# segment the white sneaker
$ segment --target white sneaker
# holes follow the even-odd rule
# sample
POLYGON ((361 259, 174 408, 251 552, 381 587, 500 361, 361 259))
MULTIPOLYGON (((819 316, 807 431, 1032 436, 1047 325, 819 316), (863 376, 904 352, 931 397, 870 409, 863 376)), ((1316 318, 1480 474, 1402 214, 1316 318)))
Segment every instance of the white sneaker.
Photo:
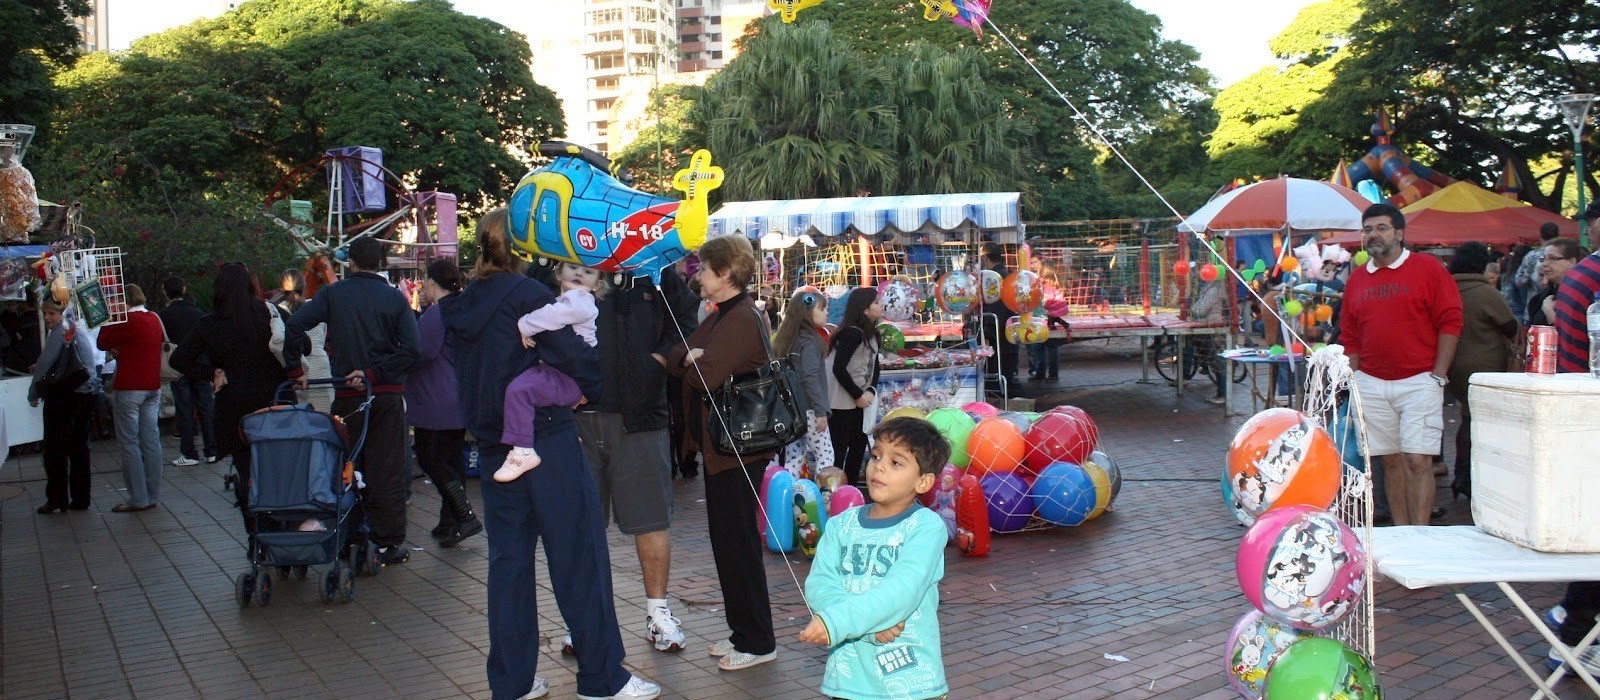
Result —
POLYGON ((1547 624, 1553 630, 1562 626, 1565 622, 1567 614, 1564 606, 1558 604, 1546 612, 1544 619, 1547 624))
POLYGON ((734 644, 729 640, 721 640, 709 646, 709 655, 714 658, 724 657, 734 652, 734 644))
MULTIPOLYGON (((1600 676, 1600 647, 1592 646, 1576 656, 1579 662, 1591 675, 1600 676)), ((1554 670, 1565 663, 1552 647, 1547 655, 1547 668, 1554 670)))
POLYGON ((549 689, 548 683, 544 678, 536 676, 530 690, 527 694, 521 696, 516 700, 536 700, 544 697, 548 695, 549 689))
POLYGON ((173 460, 172 464, 181 467, 193 466, 201 463, 197 460, 181 455, 173 460))
POLYGON ((571 634, 564 636, 562 643, 562 655, 570 657, 575 656, 575 651, 574 649, 571 634))
POLYGON ((609 696, 592 696, 577 694, 581 700, 653 700, 660 695, 660 686, 656 684, 633 675, 625 686, 616 693, 609 696))
POLYGON ((652 610, 647 620, 647 640, 653 643, 656 650, 663 652, 678 652, 684 648, 685 637, 680 627, 681 622, 671 614, 670 609, 663 605, 652 610))
POLYGON ((718 668, 724 671, 732 671, 741 670, 773 661, 777 655, 775 651, 762 655, 758 655, 735 651, 719 659, 718 668))

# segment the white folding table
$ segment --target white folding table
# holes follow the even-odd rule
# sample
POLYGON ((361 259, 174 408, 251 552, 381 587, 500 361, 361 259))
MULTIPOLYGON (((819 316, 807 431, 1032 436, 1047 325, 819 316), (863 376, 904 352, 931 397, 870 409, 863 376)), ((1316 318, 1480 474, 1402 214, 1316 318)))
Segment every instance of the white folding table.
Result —
POLYGON ((1429 527, 1409 526, 1373 529, 1373 551, 1377 573, 1411 590, 1448 585, 1458 600, 1538 688, 1532 699, 1546 697, 1559 700, 1551 688, 1569 668, 1594 692, 1600 696, 1600 683, 1574 658, 1600 637, 1600 623, 1575 647, 1566 647, 1514 589, 1511 583, 1540 583, 1600 580, 1600 554, 1558 554, 1537 552, 1487 534, 1474 526, 1429 527), (1567 662, 1547 678, 1536 672, 1467 595, 1462 586, 1474 583, 1495 583, 1518 610, 1567 662))

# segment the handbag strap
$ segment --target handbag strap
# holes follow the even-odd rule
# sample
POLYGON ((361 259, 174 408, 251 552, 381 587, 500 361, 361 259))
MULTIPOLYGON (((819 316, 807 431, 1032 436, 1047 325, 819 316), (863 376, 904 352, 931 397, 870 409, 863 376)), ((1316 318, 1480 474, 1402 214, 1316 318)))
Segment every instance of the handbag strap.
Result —
POLYGON ((760 309, 755 308, 754 302, 752 305, 752 311, 757 318, 758 331, 764 347, 767 359, 767 364, 771 364, 776 361, 773 348, 771 344, 770 331, 768 330, 766 320, 760 309))

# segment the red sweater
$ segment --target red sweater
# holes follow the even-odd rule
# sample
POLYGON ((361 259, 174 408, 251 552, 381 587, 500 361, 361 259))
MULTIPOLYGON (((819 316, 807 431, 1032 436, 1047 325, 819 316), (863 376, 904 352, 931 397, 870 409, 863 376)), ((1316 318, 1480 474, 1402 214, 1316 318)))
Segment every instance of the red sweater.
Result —
POLYGON ((145 310, 128 312, 126 322, 99 328, 97 346, 103 351, 116 351, 117 368, 112 389, 120 391, 147 391, 160 389, 160 361, 163 332, 162 324, 156 314, 145 310))
POLYGON ((1563 373, 1585 373, 1589 371, 1588 360, 1590 350, 1586 319, 1587 308, 1596 298, 1596 293, 1600 291, 1600 257, 1592 254, 1586 256, 1572 267, 1560 282, 1555 303, 1555 315, 1552 320, 1558 331, 1557 371, 1563 373))
POLYGON ((1438 260, 1427 255, 1405 253, 1405 259, 1396 267, 1383 267, 1369 272, 1370 265, 1355 267, 1344 292, 1340 326, 1340 339, 1347 355, 1360 357, 1359 370, 1382 380, 1397 380, 1433 371, 1439 334, 1459 336, 1462 328, 1462 304, 1459 291, 1452 277, 1438 260))

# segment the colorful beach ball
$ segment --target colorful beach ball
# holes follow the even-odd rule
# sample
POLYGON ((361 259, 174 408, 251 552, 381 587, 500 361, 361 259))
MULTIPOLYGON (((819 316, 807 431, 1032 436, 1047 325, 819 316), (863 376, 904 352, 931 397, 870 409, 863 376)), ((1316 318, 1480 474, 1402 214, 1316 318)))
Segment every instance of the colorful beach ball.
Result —
POLYGON ((1008 473, 1016 470, 1025 457, 1027 445, 1022 432, 1014 423, 998 416, 982 419, 969 434, 967 448, 970 458, 968 471, 981 477, 991 473, 1008 473))
POLYGON ((1366 657, 1336 640, 1322 637, 1309 637, 1295 642, 1272 664, 1267 676, 1264 698, 1268 700, 1379 700, 1383 695, 1377 675, 1366 657))
POLYGON ((906 344, 906 339, 904 333, 897 327, 888 323, 883 323, 878 326, 881 342, 881 350, 888 352, 897 352, 905 348, 906 344))
POLYGON ((981 477, 980 484, 985 497, 991 529, 995 532, 1004 533, 1021 531, 1026 527, 1034 512, 1033 503, 1029 496, 1029 488, 1022 478, 1012 473, 992 473, 981 477))
POLYGON ((958 270, 946 274, 938 282, 935 295, 939 305, 945 312, 958 315, 963 313, 979 300, 979 282, 975 276, 964 270, 958 270))
POLYGON ((1001 300, 1007 308, 1019 314, 1025 314, 1039 308, 1043 300, 1043 285, 1038 275, 1030 270, 1020 270, 1012 273, 1004 279, 1001 291, 1001 300))
POLYGON ((1057 408, 1043 414, 1027 431, 1026 469, 1033 474, 1037 474, 1050 465, 1059 462, 1079 464, 1089 459, 1098 441, 1098 432, 1093 422, 1084 411, 1075 407, 1067 406, 1057 408))
POLYGON ((990 270, 982 270, 978 276, 982 301, 986 304, 1001 302, 1003 280, 997 271, 990 270))
POLYGON ((971 415, 961 409, 945 407, 937 409, 928 414, 927 419, 946 439, 951 447, 950 463, 964 470, 969 464, 969 454, 967 448, 969 437, 976 424, 971 415))
POLYGON ((1225 649, 1226 674, 1230 685, 1246 700, 1260 700, 1265 690, 1269 669, 1290 646, 1303 639, 1313 636, 1312 633, 1288 627, 1256 610, 1251 610, 1240 618, 1229 633, 1225 649))
POLYGON ((1243 592, 1255 607, 1274 619, 1299 629, 1321 629, 1337 623, 1351 613, 1364 593, 1366 551, 1353 531, 1328 511, 1294 504, 1265 513, 1245 534, 1236 554, 1236 576, 1243 592))
POLYGON ((896 323, 908 321, 913 317, 921 301, 921 293, 912 283, 900 278, 892 278, 879 284, 879 299, 883 307, 883 320, 896 323))
POLYGON ((1035 511, 1040 518, 1057 526, 1068 527, 1080 525, 1090 519, 1095 512, 1097 503, 1096 487, 1092 476, 1078 464, 1060 462, 1048 466, 1035 480, 1030 491, 1035 511))
POLYGON ((1306 505, 1321 509, 1331 507, 1340 487, 1341 465, 1339 453, 1330 436, 1311 416, 1289 408, 1274 408, 1256 414, 1241 427, 1230 445, 1225 473, 1227 504, 1240 522, 1248 525, 1273 508, 1290 505, 1306 505))
POLYGON ((1095 500, 1093 509, 1087 518, 1091 520, 1103 514, 1109 506, 1111 501, 1113 490, 1109 474, 1101 467, 1089 459, 1079 465, 1088 475, 1094 487, 1095 500))
POLYGON ((1106 471, 1111 481, 1111 501, 1114 501, 1119 494, 1122 487, 1123 478, 1120 469, 1114 460, 1104 452, 1098 449, 1092 452, 1088 461, 1092 462, 1101 467, 1106 471))

